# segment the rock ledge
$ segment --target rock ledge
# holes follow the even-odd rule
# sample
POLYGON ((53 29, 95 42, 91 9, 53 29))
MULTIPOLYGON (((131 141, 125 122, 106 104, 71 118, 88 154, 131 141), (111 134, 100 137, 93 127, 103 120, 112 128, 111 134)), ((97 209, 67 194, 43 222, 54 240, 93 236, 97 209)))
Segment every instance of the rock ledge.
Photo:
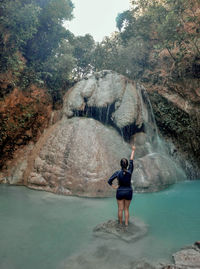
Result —
POLYGON ((127 228, 123 225, 119 225, 117 220, 108 220, 107 222, 100 224, 95 227, 93 231, 95 236, 101 237, 105 239, 109 239, 113 238, 120 239, 126 242, 129 242, 138 240, 143 237, 147 234, 147 225, 138 219, 133 219, 129 222, 129 226, 127 228))

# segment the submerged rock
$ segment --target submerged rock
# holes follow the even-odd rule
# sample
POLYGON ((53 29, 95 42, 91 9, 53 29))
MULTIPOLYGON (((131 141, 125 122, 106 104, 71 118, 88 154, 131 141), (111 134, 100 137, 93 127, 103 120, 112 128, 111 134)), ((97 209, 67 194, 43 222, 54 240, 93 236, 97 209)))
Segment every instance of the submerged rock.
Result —
POLYGON ((59 269, 109 269, 113 268, 118 269, 160 269, 160 267, 149 262, 144 259, 137 259, 132 256, 129 256, 124 253, 122 249, 118 248, 117 249, 115 244, 111 247, 107 246, 104 244, 97 247, 93 246, 92 250, 84 251, 80 253, 80 254, 68 259, 62 263, 59 269))
POLYGON ((142 260, 138 261, 131 262, 130 269, 160 269, 158 265, 154 265, 148 261, 144 260, 140 261, 142 260))
POLYGON ((134 220, 130 220, 129 225, 128 227, 118 224, 118 220, 110 220, 104 223, 100 224, 95 227, 93 231, 95 236, 96 236, 107 239, 115 238, 118 239, 128 242, 139 240, 139 239, 144 237, 147 233, 147 226, 143 222, 139 220, 134 218, 134 220))

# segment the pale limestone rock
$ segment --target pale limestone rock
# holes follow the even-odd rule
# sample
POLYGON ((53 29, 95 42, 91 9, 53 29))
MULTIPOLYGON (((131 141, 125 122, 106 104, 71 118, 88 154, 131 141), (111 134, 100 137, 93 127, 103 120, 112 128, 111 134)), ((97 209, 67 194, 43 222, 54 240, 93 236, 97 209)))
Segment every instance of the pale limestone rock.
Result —
POLYGON ((123 76, 111 71, 102 71, 91 76, 87 79, 81 81, 74 86, 66 95, 64 99, 64 105, 63 114, 69 118, 76 115, 77 111, 84 111, 86 107, 99 109, 106 108, 109 110, 109 106, 114 105, 114 110, 112 114, 108 120, 113 122, 118 128, 122 128, 129 125, 134 124, 140 128, 143 122, 141 110, 142 110, 141 106, 140 97, 136 88, 135 84, 127 79, 123 76))
POLYGON ((200 269, 200 248, 196 245, 195 244, 190 246, 185 247, 179 251, 173 254, 172 256, 174 260, 174 264, 163 265, 158 268, 163 269, 200 269))
POLYGON ((16 166, 15 165, 11 171, 11 175, 7 177, 7 182, 10 184, 17 184, 21 182, 23 177, 23 174, 27 167, 27 160, 24 160, 21 162, 16 166))
POLYGON ((37 185, 42 186, 46 186, 48 185, 46 180, 40 175, 36 173, 31 173, 29 178, 28 183, 37 185))
POLYGON ((137 149, 135 153, 135 158, 137 159, 143 157, 148 154, 152 153, 153 151, 153 147, 151 142, 150 144, 149 138, 146 133, 142 132, 139 132, 132 136, 130 140, 130 144, 135 144, 137 149))
POLYGON ((124 94, 122 98, 121 103, 116 111, 112 115, 114 123, 115 123, 118 128, 122 128, 129 125, 133 124, 133 123, 140 128, 143 122, 142 123, 141 105, 140 101, 136 88, 133 84, 129 83, 126 86, 124 94))
POLYGON ((40 185, 47 186, 44 188, 54 192, 63 193, 66 189, 68 194, 97 197, 95 196, 106 196, 111 195, 112 191, 106 182, 112 173, 119 168, 119 163, 122 156, 128 157, 130 153, 130 148, 129 144, 125 143, 119 134, 111 127, 108 128, 99 122, 93 119, 82 118, 74 117, 76 118, 69 119, 63 118, 47 139, 35 160, 33 170, 28 179, 28 186, 36 188, 40 185))
POLYGON ((189 269, 193 268, 198 269, 200 268, 200 250, 196 248, 192 248, 192 247, 190 248, 181 250, 174 254, 173 256, 175 263, 175 265, 181 268, 185 268, 189 269))
POLYGON ((141 158, 138 159, 134 162, 135 166, 134 172, 132 176, 132 180, 133 184, 135 190, 140 191, 157 191, 167 187, 172 184, 181 180, 185 180, 185 174, 169 157, 162 155, 158 153, 150 153, 141 158))

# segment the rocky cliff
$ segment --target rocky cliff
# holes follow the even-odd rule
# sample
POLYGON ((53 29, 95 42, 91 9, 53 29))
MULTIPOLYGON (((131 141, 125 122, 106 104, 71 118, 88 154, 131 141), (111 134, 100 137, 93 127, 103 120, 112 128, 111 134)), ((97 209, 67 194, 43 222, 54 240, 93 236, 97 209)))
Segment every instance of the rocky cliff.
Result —
MULTIPOLYGON (((164 49, 159 55, 156 63, 156 67, 154 71, 147 71, 142 79, 142 83, 147 90, 151 101, 157 125, 159 130, 166 139, 175 145, 174 156, 181 154, 183 160, 183 164, 187 171, 187 177, 191 179, 200 178, 200 157, 199 153, 200 149, 200 72, 200 62, 199 57, 193 59, 185 57, 185 58, 182 64, 182 72, 179 74, 179 68, 175 66, 169 54, 164 49)), ((177 56, 177 51, 173 51, 173 55, 177 56)))
POLYGON ((107 180, 115 170, 119 169, 119 162, 122 157, 129 158, 132 143, 136 143, 137 151, 136 150, 135 168, 133 178, 133 185, 136 191, 152 191, 159 190, 177 181, 186 179, 185 173, 177 161, 177 164, 170 155, 170 148, 158 135, 157 129, 146 92, 143 87, 112 71, 101 71, 81 81, 68 91, 64 99, 64 103, 60 119, 57 123, 48 128, 43 134, 38 141, 27 153, 26 157, 21 159, 18 164, 12 167, 12 173, 6 177, 6 181, 16 184, 20 182, 32 188, 54 192, 69 195, 75 195, 95 197, 100 197, 113 195, 112 191, 107 184, 107 180))

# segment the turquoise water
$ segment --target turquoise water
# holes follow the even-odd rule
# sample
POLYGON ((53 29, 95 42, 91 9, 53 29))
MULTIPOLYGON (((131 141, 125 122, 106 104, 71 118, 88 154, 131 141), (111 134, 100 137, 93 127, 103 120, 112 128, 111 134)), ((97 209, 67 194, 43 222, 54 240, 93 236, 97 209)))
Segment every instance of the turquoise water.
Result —
MULTIPOLYGON (((130 214, 133 218, 136 217, 148 224, 148 235, 136 242, 129 243, 121 242, 115 239, 111 240, 100 239, 93 237, 92 231, 95 226, 110 219, 115 219, 117 214, 117 208, 115 198, 99 199, 92 199, 60 196, 49 193, 31 190, 24 187, 20 187, 0 185, 0 269, 44 269, 67 268, 68 260, 72 260, 70 268, 73 268, 73 260, 74 260, 83 253, 94 255, 102 245, 106 253, 112 249, 121 256, 126 255, 128 260, 142 258, 144 257, 153 261, 170 261, 172 253, 178 250, 185 245, 191 244, 200 239, 200 213, 199 209, 200 201, 200 181, 187 181, 175 185, 161 192, 146 194, 135 194, 133 200, 130 210, 130 214)), ((90 262, 96 262, 99 257, 96 258, 90 262)), ((100 261, 104 261, 102 256, 100 261)), ((99 268, 104 268, 102 264, 99 268)), ((123 268, 120 264, 118 268, 123 268)), ((75 264, 74 268, 78 268, 75 264)))

